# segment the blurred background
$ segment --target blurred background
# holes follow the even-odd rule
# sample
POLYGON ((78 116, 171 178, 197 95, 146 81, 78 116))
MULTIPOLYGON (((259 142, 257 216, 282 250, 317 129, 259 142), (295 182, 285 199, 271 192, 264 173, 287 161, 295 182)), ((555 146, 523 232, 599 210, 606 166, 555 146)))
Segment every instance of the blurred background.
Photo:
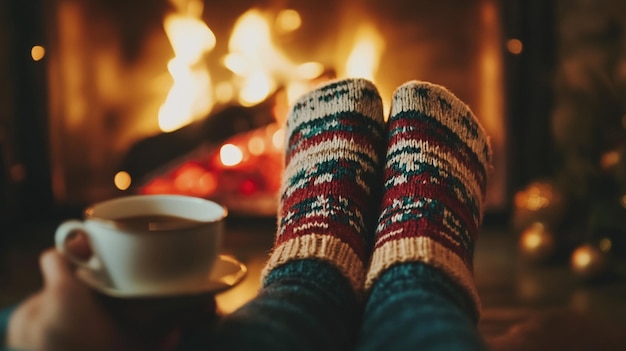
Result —
MULTIPOLYGON (((370 0, 266 1, 141 0, 10 0, 0 3, 0 239, 2 262, 0 266, 0 306, 10 304, 39 285, 35 254, 52 243, 53 229, 62 219, 79 215, 85 205, 120 195, 172 193, 211 198, 230 208, 232 234, 225 247, 252 267, 251 275, 263 264, 262 253, 270 249, 282 162, 282 128, 290 103, 313 85, 332 78, 365 77, 377 83, 387 111, 395 87, 413 78, 445 85, 472 108, 492 138, 495 166, 489 183, 484 238, 477 247, 477 279, 491 317, 482 325, 494 347, 520 323, 527 326, 537 308, 544 308, 537 318, 556 318, 544 309, 584 313, 601 311, 602 319, 626 328, 623 302, 626 248, 626 4, 620 0, 475 0, 461 1, 370 0)), ((562 326, 564 335, 588 325, 562 326)))

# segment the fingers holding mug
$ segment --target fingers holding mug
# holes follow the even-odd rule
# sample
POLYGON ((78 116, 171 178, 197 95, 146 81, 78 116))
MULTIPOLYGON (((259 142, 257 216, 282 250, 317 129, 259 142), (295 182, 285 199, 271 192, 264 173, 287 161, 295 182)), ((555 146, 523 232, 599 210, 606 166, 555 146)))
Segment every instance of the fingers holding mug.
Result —
POLYGON ((55 235, 55 242, 57 250, 73 263, 78 265, 96 270, 99 268, 99 263, 93 255, 87 234, 87 229, 83 222, 76 220, 69 220, 62 223, 57 229, 55 235))
POLYGON ((72 253, 76 257, 84 261, 88 261, 93 254, 86 232, 82 231, 75 231, 68 236, 66 240, 66 249, 72 253))

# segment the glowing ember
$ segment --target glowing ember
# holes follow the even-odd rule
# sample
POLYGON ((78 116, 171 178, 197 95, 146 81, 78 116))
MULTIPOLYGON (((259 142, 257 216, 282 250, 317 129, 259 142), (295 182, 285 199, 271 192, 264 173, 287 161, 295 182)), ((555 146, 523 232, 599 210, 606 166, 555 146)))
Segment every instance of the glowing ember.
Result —
POLYGON ((263 154, 265 151, 265 143, 264 139, 258 136, 254 136, 249 139, 248 144, 248 151, 253 155, 257 156, 263 154))
POLYGON ((282 149, 285 140, 285 131, 282 129, 278 129, 273 133, 272 138, 272 143, 276 149, 282 149))
POLYGON ((223 165, 228 166, 234 166, 242 162, 243 158, 243 154, 240 148, 235 145, 231 144, 224 144, 220 149, 220 159, 223 165))
POLYGON ((184 192, 189 193, 197 189, 197 184, 199 179, 201 179, 205 172, 204 168, 196 164, 192 163, 188 163, 183 165, 178 171, 174 179, 174 184, 177 189, 184 192))

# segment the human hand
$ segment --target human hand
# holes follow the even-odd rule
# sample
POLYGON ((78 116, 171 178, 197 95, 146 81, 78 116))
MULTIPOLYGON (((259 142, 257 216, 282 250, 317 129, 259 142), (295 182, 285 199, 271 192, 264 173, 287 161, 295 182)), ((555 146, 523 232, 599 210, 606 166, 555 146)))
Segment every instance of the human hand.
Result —
POLYGON ((75 278, 70 266, 56 250, 50 249, 41 254, 40 265, 44 280, 43 289, 29 298, 16 309, 10 319, 7 335, 7 345, 11 348, 29 350, 109 350, 121 349, 122 338, 109 315, 103 310, 87 287, 75 278))
MULTIPOLYGON (((150 332, 135 333, 132 329, 123 328, 99 297, 84 284, 77 279, 69 262, 56 249, 49 249, 41 255, 40 264, 44 282, 42 290, 32 296, 19 306, 10 318, 7 334, 7 347, 28 350, 142 350, 167 350, 174 349, 179 335, 175 328, 154 330, 150 332)), ((75 243, 77 253, 89 256, 89 252, 81 242, 75 243)))

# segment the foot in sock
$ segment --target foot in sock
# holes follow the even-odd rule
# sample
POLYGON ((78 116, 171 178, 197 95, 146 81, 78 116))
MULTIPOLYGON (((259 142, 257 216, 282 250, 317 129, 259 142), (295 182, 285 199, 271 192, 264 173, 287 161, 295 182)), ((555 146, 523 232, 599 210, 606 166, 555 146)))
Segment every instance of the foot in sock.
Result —
POLYGON ((467 106, 444 87, 424 82, 412 81, 404 84, 394 93, 388 127, 388 140, 384 178, 384 190, 374 248, 367 277, 366 287, 370 287, 385 270, 397 264, 407 262, 423 262, 440 270, 461 288, 472 301, 478 315, 480 308, 480 303, 473 278, 473 252, 482 218, 487 176, 491 160, 491 151, 487 137, 479 122, 467 106))
POLYGON ((362 289, 365 274, 365 268, 372 243, 381 183, 381 162, 384 151, 384 123, 381 99, 376 88, 371 82, 361 79, 347 79, 328 83, 300 98, 294 105, 287 121, 286 132, 287 146, 278 218, 278 229, 272 254, 263 272, 263 276, 279 265, 293 260, 314 258, 330 262, 348 279, 357 292, 362 289))

